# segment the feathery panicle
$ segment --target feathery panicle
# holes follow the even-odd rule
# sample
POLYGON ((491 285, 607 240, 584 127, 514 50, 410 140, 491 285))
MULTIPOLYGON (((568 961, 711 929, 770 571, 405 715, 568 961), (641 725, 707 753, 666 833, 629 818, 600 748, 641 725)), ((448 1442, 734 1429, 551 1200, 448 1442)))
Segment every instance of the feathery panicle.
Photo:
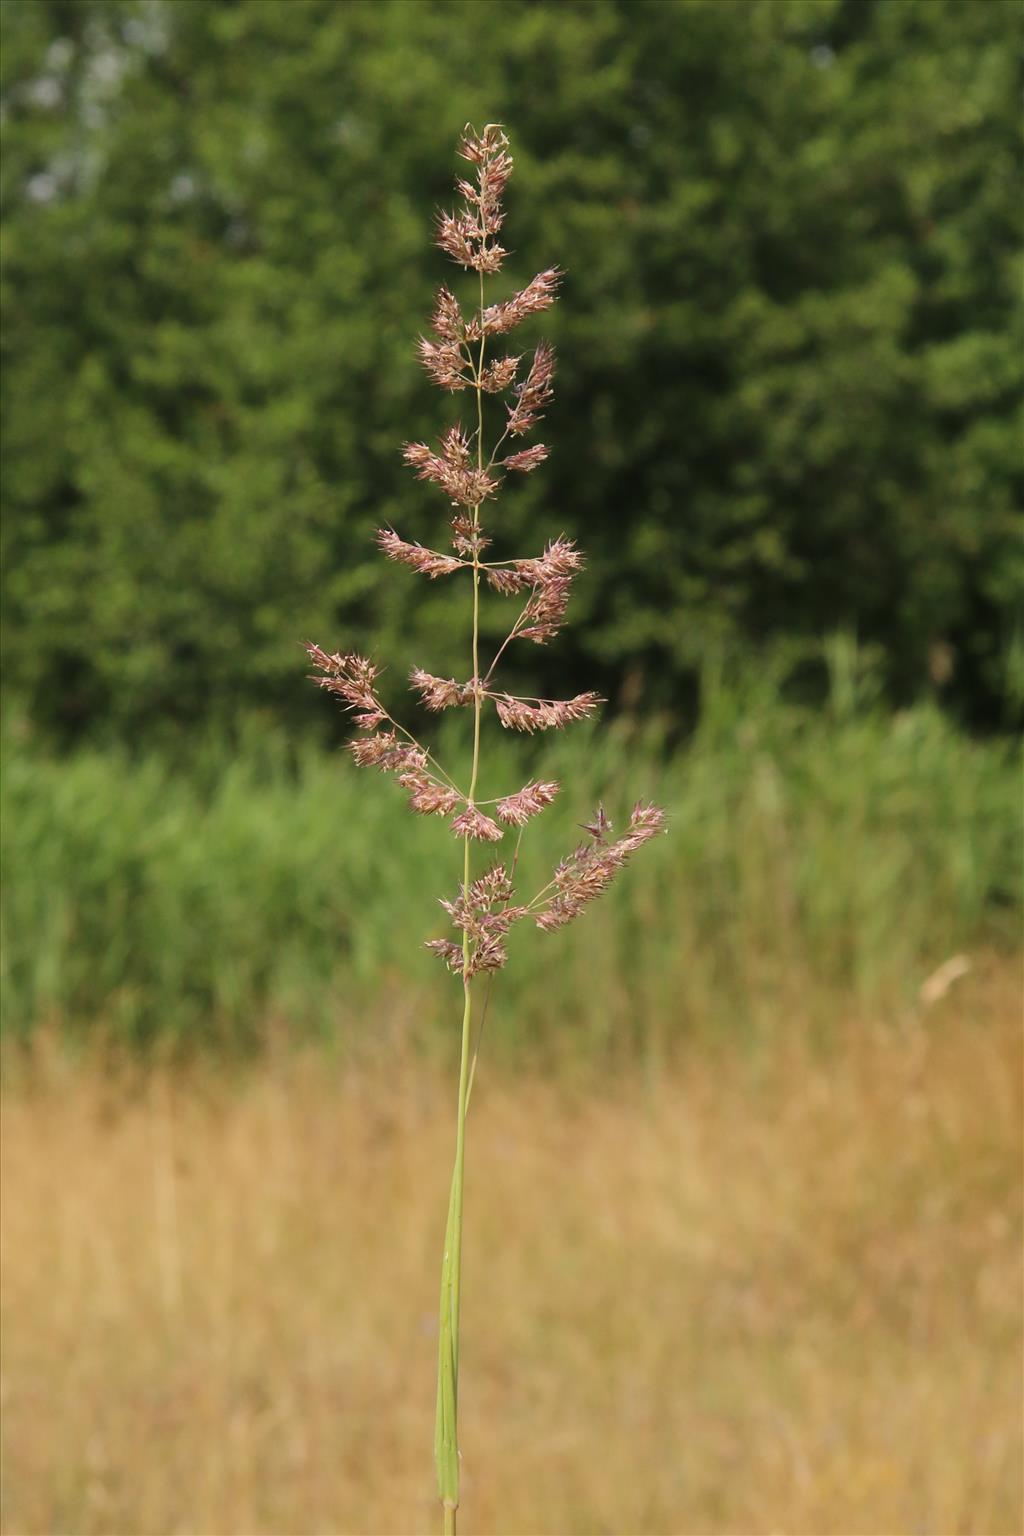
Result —
POLYGON ((474 948, 468 968, 470 975, 480 972, 499 970, 507 963, 508 954, 498 935, 489 935, 478 940, 474 948))
POLYGON ((441 249, 459 265, 483 274, 491 274, 500 270, 506 252, 494 238, 503 223, 501 197, 514 164, 507 152, 508 140, 498 125, 488 124, 479 136, 467 126, 458 152, 477 169, 476 185, 460 177, 455 185, 463 200, 463 208, 454 214, 438 213, 436 240, 441 249))
POLYGON ((558 268, 550 268, 537 274, 524 289, 516 293, 511 299, 485 308, 483 312, 481 326, 484 335, 495 335, 507 333, 530 316, 544 311, 554 304, 562 274, 558 268))
POLYGON ((534 558, 513 560, 505 566, 493 566, 487 568, 487 579, 493 587, 504 595, 513 595, 535 587, 541 587, 552 581, 569 578, 584 567, 583 554, 577 550, 573 541, 560 536, 548 544, 543 555, 534 558))
POLYGON ((454 974, 462 975, 464 967, 464 958, 462 946, 444 938, 425 941, 424 947, 436 954, 443 960, 449 970, 454 974))
POLYGON ((447 287, 442 286, 436 295, 435 306, 431 321, 432 328, 440 340, 459 343, 463 340, 465 333, 465 325, 457 298, 453 295, 447 287))
POLYGON ((495 808, 498 819, 506 825, 520 827, 524 826, 531 817, 537 814, 552 802, 558 792, 559 786, 554 780, 528 784, 514 794, 499 800, 495 808))
POLYGON ((506 565, 489 567, 486 573, 489 584, 503 595, 513 595, 529 590, 529 597, 508 638, 528 638, 539 644, 545 643, 556 634, 564 621, 570 595, 573 575, 583 567, 583 558, 572 541, 560 536, 549 543, 543 555, 537 558, 513 560, 506 565))
POLYGON ((447 816, 453 812, 462 801, 458 792, 424 774, 410 774, 402 775, 399 781, 409 792, 409 806, 416 814, 447 816))
POLYGON ((626 853, 631 853, 658 834, 667 830, 666 815, 664 809, 649 802, 645 804, 638 800, 632 810, 627 834, 619 843, 626 853))
POLYGON ((586 691, 566 700, 523 698, 489 687, 507 645, 517 639, 548 642, 564 623, 573 578, 583 569, 583 557, 571 539, 559 535, 538 556, 482 562, 491 541, 480 517, 512 472, 533 473, 547 460, 548 448, 541 442, 500 455, 507 439, 520 439, 540 422, 553 397, 554 353, 547 341, 537 343, 524 379, 519 355, 491 356, 493 341, 554 304, 563 273, 549 265, 510 298, 485 304, 484 279, 501 268, 506 252, 497 240, 504 222, 503 197, 513 166, 502 127, 490 123, 479 133, 467 126, 458 151, 473 170, 455 183, 461 204, 437 215, 436 242, 458 266, 479 275, 467 312, 446 285, 437 292, 430 324, 432 335, 418 340, 418 356, 432 383, 449 392, 473 391, 476 427, 470 434, 457 425, 446 429, 437 446, 408 441, 402 454, 419 479, 438 486, 448 501, 453 556, 403 539, 389 526, 377 531, 377 544, 385 556, 432 579, 466 569, 473 579, 472 677, 464 683, 413 667, 409 681, 427 711, 473 707, 473 757, 468 786, 463 790, 420 743, 386 711, 378 693, 378 669, 365 657, 306 646, 320 686, 337 696, 363 734, 349 744, 353 760, 395 777, 414 814, 447 818, 452 835, 462 841, 463 878, 456 897, 441 903, 461 939, 434 938, 426 945, 462 983, 463 1010, 456 1153, 442 1276, 435 1455, 446 1536, 454 1536, 459 1487, 457 1408, 460 1268, 465 1119, 472 1077, 473 977, 501 970, 508 958, 505 941, 511 927, 529 916, 544 931, 563 927, 604 891, 637 849, 664 829, 664 812, 638 800, 625 833, 616 839, 603 806, 583 829, 587 837, 556 868, 552 879, 530 902, 515 903, 514 881, 523 831, 560 793, 554 780, 532 780, 510 795, 480 802, 482 702, 492 699, 501 726, 530 734, 589 718, 603 700, 586 691), (521 599, 521 609, 486 670, 480 665, 480 584, 484 579, 497 595, 521 599), (472 878, 473 844, 501 842, 505 829, 516 829, 515 851, 472 878), (511 390, 503 423, 493 427, 489 457, 484 441, 487 398, 511 390))
POLYGON ((536 444, 527 449, 518 452, 505 458, 501 462, 505 468, 525 472, 529 472, 535 469, 549 457, 549 449, 543 444, 536 444))
POLYGON ((451 823, 451 831, 458 837, 487 841, 499 841, 503 835, 500 827, 491 819, 470 803, 451 823))
POLYGON ((476 692, 473 682, 459 683, 452 679, 441 679, 419 668, 413 668, 410 674, 410 684, 419 691, 423 703, 427 709, 437 712, 453 706, 471 704, 476 692))
POLYGON ((478 169, 478 188, 474 189, 461 178, 457 184, 467 203, 474 206, 478 214, 478 225, 484 235, 494 234, 500 229, 504 216, 501 210, 501 198, 513 168, 513 161, 508 152, 508 139, 498 124, 488 124, 480 137, 467 125, 459 146, 459 154, 478 169))
POLYGON ((490 586, 496 591, 505 596, 515 595, 527 589, 530 584, 526 578, 513 568, 494 566, 486 569, 486 578, 490 586))
POLYGON ((398 773, 424 770, 427 762, 426 754, 417 746, 401 741, 393 730, 384 730, 350 742, 349 749, 358 766, 374 766, 385 772, 394 772, 398 773))
POLYGON ((489 867, 487 871, 471 883, 467 895, 469 903, 473 906, 492 906, 497 903, 506 903, 510 901, 514 891, 511 879, 504 865, 499 862, 489 867))
POLYGON ((477 558, 492 542, 482 533, 478 522, 474 521, 473 517, 464 511, 457 511, 451 520, 452 543, 461 556, 472 557, 475 553, 477 558))
POLYGON ((602 701, 596 692, 584 692, 566 701, 528 700, 507 694, 488 694, 494 700, 499 720, 503 726, 530 734, 551 728, 559 728, 590 716, 602 701))
POLYGON ((561 535, 548 543, 542 556, 533 559, 515 561, 516 569, 533 581, 542 584, 549 579, 570 576, 583 569, 585 563, 583 554, 576 548, 574 541, 561 535))
POLYGON ((454 572, 466 564, 463 560, 428 549, 417 543, 404 541, 391 529, 380 529, 377 535, 377 543, 382 552, 390 559, 407 565, 432 579, 454 572))
MULTIPOLYGON (((502 941, 511 927, 530 912, 527 906, 510 904, 515 890, 504 864, 493 866, 468 886, 462 885, 454 902, 442 899, 441 904, 454 926, 464 934, 464 947, 458 950, 459 956, 469 973, 500 969, 508 958, 502 941)), ((451 959, 450 940, 436 940, 428 946, 450 965, 451 959)))
POLYGON ((403 452, 406 462, 417 471, 417 478, 433 482, 442 488, 452 503, 466 507, 477 507, 497 490, 497 482, 478 465, 472 465, 470 442, 459 425, 449 428, 442 439, 440 454, 435 453, 428 445, 421 443, 406 443, 403 452))
POLYGON ((474 225, 467 216, 458 216, 440 212, 437 216, 436 243, 455 262, 467 269, 474 265, 475 253, 473 241, 474 225))
POLYGON ((315 643, 307 643, 306 648, 311 660, 320 669, 322 676, 312 678, 319 686, 336 695, 353 714, 353 722, 362 729, 370 730, 387 718, 375 691, 377 670, 367 659, 355 654, 327 654, 315 643))
POLYGON ((459 345, 453 341, 443 340, 437 343, 421 337, 416 345, 419 359, 434 383, 440 387, 454 392, 469 387, 472 381, 468 373, 468 363, 459 345))
POLYGON ((487 393, 498 393, 508 388, 514 381, 522 355, 507 355, 493 361, 484 368, 480 378, 481 388, 487 393))
POLYGON ((603 804, 599 802, 593 823, 580 824, 582 829, 590 833, 592 837, 600 841, 614 828, 606 814, 603 804))
POLYGON ((611 843, 604 840, 611 828, 602 806, 598 807, 595 823, 585 828, 591 835, 591 842, 582 843, 557 867, 552 882, 555 891, 533 914, 536 925, 547 932, 563 927, 580 914, 586 905, 606 890, 618 872, 638 848, 665 829, 665 814, 661 808, 638 801, 634 806, 626 835, 611 843))
POLYGON ((531 366, 526 378, 514 391, 514 404, 508 408, 507 432, 514 436, 522 435, 533 427, 542 417, 545 409, 553 397, 553 380, 555 368, 555 356, 553 347, 542 341, 536 348, 531 366))
POLYGON ((571 589, 571 577, 564 575, 548 576, 534 587, 517 628, 519 637, 532 639, 536 644, 544 644, 554 636, 563 625, 571 589))

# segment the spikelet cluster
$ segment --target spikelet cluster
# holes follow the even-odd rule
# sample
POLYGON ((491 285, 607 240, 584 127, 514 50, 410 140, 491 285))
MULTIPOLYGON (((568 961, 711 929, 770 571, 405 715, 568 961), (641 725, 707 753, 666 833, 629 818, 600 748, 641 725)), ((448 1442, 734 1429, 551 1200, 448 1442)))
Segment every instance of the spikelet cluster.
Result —
MULTIPOLYGON (((532 473, 549 457, 545 443, 522 441, 542 420, 553 397, 555 354, 544 340, 531 353, 498 350, 502 338, 555 303, 562 273, 551 265, 509 298, 465 310, 447 285, 437 292, 428 334, 417 341, 418 356, 432 383, 450 393, 472 392, 475 410, 484 397, 505 396, 504 417, 493 433, 494 447, 485 454, 479 428, 449 427, 435 444, 408 442, 403 457, 418 479, 436 487, 446 501, 450 553, 405 538, 388 526, 376 536, 383 555, 432 581, 469 571, 473 582, 517 603, 518 611, 489 669, 467 679, 441 678, 416 666, 409 681, 426 711, 490 706, 502 728, 530 734, 590 718, 603 700, 593 691, 562 700, 521 697, 493 686, 494 671, 507 646, 520 639, 546 645, 565 624, 573 583, 585 564, 573 540, 559 535, 537 556, 484 560, 492 543, 480 516, 499 494, 507 474, 532 473)), ((635 851, 665 828, 664 814, 658 807, 637 802, 622 836, 612 838, 612 825, 601 806, 586 830, 588 838, 558 864, 550 882, 530 900, 517 902, 513 881, 517 858, 492 864, 485 874, 460 886, 455 897, 441 902, 458 937, 431 940, 427 947, 466 982, 475 973, 499 970, 508 958, 504 940, 514 924, 529 919, 546 932, 565 926, 606 889, 635 851)), ((311 643, 307 648, 319 685, 338 698, 362 733, 350 746, 355 762, 395 775, 413 812, 446 818, 455 838, 498 845, 508 831, 521 831, 553 801, 560 787, 555 781, 534 781, 484 802, 457 785, 410 732, 396 722, 379 698, 377 667, 361 655, 330 653, 311 643)), ((437 215, 436 242, 457 266, 485 278, 501 271, 507 252, 498 239, 504 223, 503 194, 513 167, 505 133, 491 123, 479 134, 467 127, 458 150, 472 171, 456 181, 460 205, 437 215)))

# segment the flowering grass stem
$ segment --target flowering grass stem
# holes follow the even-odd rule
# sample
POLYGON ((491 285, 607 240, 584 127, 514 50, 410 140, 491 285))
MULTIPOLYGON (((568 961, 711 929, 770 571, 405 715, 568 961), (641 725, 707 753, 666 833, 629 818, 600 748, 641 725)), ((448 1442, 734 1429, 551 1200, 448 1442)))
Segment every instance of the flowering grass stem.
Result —
POLYGON ((436 341, 420 339, 419 356, 435 384, 450 391, 474 390, 477 426, 469 437, 458 424, 444 432, 437 451, 424 443, 406 443, 404 456, 419 478, 437 484, 452 507, 452 556, 403 539, 391 528, 378 531, 381 552, 432 580, 468 569, 472 580, 471 679, 463 683, 414 668, 410 680, 428 710, 473 706, 472 767, 466 792, 382 703, 377 692, 378 669, 363 656, 332 654, 308 645, 322 687, 338 696, 366 736, 351 745, 357 762, 395 774, 416 813, 450 817, 450 830, 463 841, 463 880, 456 898, 441 902, 462 940, 432 939, 428 945, 462 981, 463 998, 455 1155, 448 1207, 441 1276, 435 1457, 445 1536, 454 1536, 459 1502, 458 1408, 460 1347, 460 1298, 467 1111, 494 974, 507 960, 504 938, 513 924, 531 916, 542 931, 561 927, 601 894, 634 850, 663 829, 664 813, 638 801, 625 834, 610 842, 611 824, 601 806, 586 830, 590 839, 561 860, 551 881, 527 904, 513 901, 523 827, 550 804, 561 787, 553 781, 530 782, 515 791, 478 802, 483 702, 489 698, 503 727, 531 734, 587 718, 602 700, 593 692, 557 701, 490 692, 489 684, 506 649, 516 639, 545 645, 563 625, 573 577, 584 563, 572 540, 559 536, 537 557, 484 562, 480 556, 491 542, 482 529, 481 511, 509 473, 532 473, 549 455, 541 443, 498 458, 507 437, 521 438, 537 424, 552 397, 554 352, 539 342, 525 380, 516 382, 521 356, 506 355, 486 363, 488 336, 500 336, 553 303, 561 274, 554 266, 538 274, 511 299, 485 305, 484 278, 500 269, 505 253, 495 238, 505 219, 500 199, 513 166, 504 132, 492 123, 479 134, 467 127, 459 151, 477 170, 476 184, 459 179, 463 211, 438 216, 438 243, 457 264, 478 274, 477 313, 464 317, 455 294, 441 288, 432 320, 436 341), (479 667, 481 571, 494 592, 524 603, 484 678, 479 667), (476 840, 497 844, 511 827, 519 830, 511 864, 499 861, 473 879, 471 843, 476 840), (503 431, 485 462, 484 395, 513 390, 503 431), (473 1047, 473 977, 483 971, 488 981, 475 1051, 473 1047))
MULTIPOLYGON (((472 977, 469 929, 463 929, 463 1005, 455 1160, 442 1270, 441 1309, 442 1325, 439 1344, 438 1421, 435 1444, 440 1448, 437 1469, 444 1514, 444 1536, 454 1536, 459 1495, 459 1458, 457 1432, 458 1374, 462 1232, 466 1118, 470 1087, 470 1065, 472 1030, 472 977)), ((479 550, 475 545, 473 563, 472 661, 474 715, 473 752, 468 802, 474 805, 480 764, 482 690, 479 681, 479 550)), ((485 347, 483 330, 484 288, 482 270, 479 279, 481 336, 479 358, 474 372, 477 401, 477 469, 483 468, 483 392, 481 384, 485 347)), ((470 889, 471 838, 468 832, 464 839, 463 890, 470 889)), ((472 508, 472 527, 479 529, 479 503, 472 508)))

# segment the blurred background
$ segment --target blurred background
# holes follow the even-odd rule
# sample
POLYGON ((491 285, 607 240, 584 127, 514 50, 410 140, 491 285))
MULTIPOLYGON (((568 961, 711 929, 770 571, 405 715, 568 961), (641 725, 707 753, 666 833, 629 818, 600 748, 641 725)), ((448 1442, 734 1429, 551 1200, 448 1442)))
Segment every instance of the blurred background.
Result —
MULTIPOLYGON (((453 892, 461 860, 443 824, 408 817, 393 786, 350 765, 344 717, 307 680, 301 641, 365 651, 386 666, 386 701, 409 720, 408 667, 466 676, 468 611, 454 592, 380 560, 376 527, 443 548, 445 507, 400 464, 403 440, 436 438, 461 404, 431 389, 414 357, 438 284, 464 281, 432 244, 432 212, 449 204, 465 122, 504 122, 515 154, 500 297, 554 262, 568 272, 559 306, 519 334, 552 339, 560 357, 547 463, 499 502, 499 555, 530 554, 563 530, 588 553, 562 637, 510 660, 509 686, 556 697, 595 687, 609 700, 600 722, 531 742, 491 730, 483 762, 490 795, 543 773, 565 787, 524 844, 523 887, 542 884, 600 798, 617 821, 638 796, 666 804, 672 828, 564 935, 516 934, 490 1012, 469 1142, 462 1402, 466 1532, 1015 1533, 1021 1524, 1021 725, 1024 715, 1021 387, 1020 7, 995 0, 8 0, 0 7, 3 158, 3 1529, 7 1532, 414 1532, 436 1525, 431 1460, 437 1274, 452 1146, 459 997, 421 943, 444 932, 435 898, 453 892)), ((419 718, 440 753, 464 760, 459 724, 419 718)), ((482 609, 486 645, 501 640, 508 611, 493 597, 482 609)))

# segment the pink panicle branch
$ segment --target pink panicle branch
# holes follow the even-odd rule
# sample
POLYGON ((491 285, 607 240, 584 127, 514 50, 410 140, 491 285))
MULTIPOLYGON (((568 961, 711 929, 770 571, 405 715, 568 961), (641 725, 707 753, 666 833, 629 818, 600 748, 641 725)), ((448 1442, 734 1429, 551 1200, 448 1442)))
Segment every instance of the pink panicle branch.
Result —
POLYGON ((553 347, 542 341, 537 347, 526 381, 514 390, 513 404, 508 409, 507 432, 514 436, 521 436, 531 429, 541 418, 547 405, 553 397, 552 383, 555 367, 555 358, 553 347))
POLYGON ((539 442, 507 450, 508 439, 523 439, 539 423, 553 399, 554 351, 542 339, 521 378, 522 353, 494 354, 495 341, 552 306, 564 274, 555 265, 544 268, 510 297, 485 303, 485 279, 502 270, 507 253, 497 238, 504 222, 503 195, 514 165, 502 127, 490 123, 479 133, 467 126, 458 149, 471 171, 455 181, 460 205, 437 215, 436 242, 457 267, 475 274, 476 291, 466 308, 446 285, 438 289, 430 321, 431 336, 418 340, 418 359, 437 388, 472 396, 474 427, 448 426, 437 443, 407 442, 402 455, 418 479, 438 487, 447 501, 452 555, 402 538, 390 527, 379 529, 377 543, 384 556, 432 579, 468 570, 472 585, 471 676, 462 682, 414 667, 409 680, 423 707, 433 714, 456 706, 473 709, 473 758, 468 783, 460 786, 420 742, 386 710, 378 691, 379 671, 367 658, 306 645, 318 685, 336 696, 362 734, 350 744, 355 763, 394 775, 415 814, 448 818, 450 833, 462 842, 462 879, 455 897, 441 903, 458 936, 433 939, 426 945, 462 983, 463 1003, 456 1151, 442 1276, 435 1460, 446 1536, 454 1536, 459 1496, 457 1417, 459 1298, 465 1121, 476 1058, 471 1053, 474 976, 498 972, 508 961, 507 938, 514 925, 528 918, 545 932, 564 927, 607 887, 637 850, 665 828, 664 812, 637 801, 625 832, 615 840, 603 806, 586 826, 587 839, 557 865, 551 880, 530 901, 515 901, 519 846, 524 829, 552 803, 561 788, 553 779, 530 780, 518 790, 480 801, 482 705, 489 698, 502 727, 529 735, 590 718, 603 700, 590 690, 564 700, 521 697, 491 686, 506 648, 518 638, 546 644, 564 625, 573 579, 584 569, 583 555, 565 535, 551 540, 539 556, 482 560, 492 542, 480 517, 510 474, 535 472, 550 452, 539 442), (519 612, 486 669, 480 663, 480 599, 484 587, 520 602, 519 612), (473 878, 473 845, 500 842, 508 828, 518 833, 513 852, 473 878), (485 450, 485 399, 506 395, 503 420, 494 425, 489 456, 485 450))
POLYGON ((528 784, 513 794, 500 799, 496 805, 496 814, 499 820, 508 826, 523 827, 531 817, 539 813, 552 802, 558 792, 559 786, 555 781, 547 781, 528 784))
POLYGON ((476 691, 473 682, 459 683, 452 679, 441 679, 419 668, 414 668, 410 674, 410 683, 419 692, 423 703, 427 709, 437 712, 453 706, 463 705, 471 703, 476 691))
POLYGON ((466 562, 458 558, 428 549, 418 543, 403 541, 392 529, 380 529, 377 536, 378 547, 390 559, 407 565, 431 579, 451 573, 464 567, 466 562))
POLYGON ((558 865, 546 896, 542 891, 531 905, 531 914, 539 928, 549 931, 562 927, 579 915, 585 906, 603 892, 635 851, 665 828, 665 815, 662 808, 637 802, 633 809, 626 834, 611 843, 606 839, 613 828, 602 807, 598 807, 595 823, 587 826, 592 841, 582 843, 558 865))
POLYGON ((488 694, 494 701, 499 720, 504 727, 531 734, 543 730, 562 727, 591 716, 602 701, 598 693, 586 692, 564 701, 548 700, 530 700, 506 694, 488 694))

